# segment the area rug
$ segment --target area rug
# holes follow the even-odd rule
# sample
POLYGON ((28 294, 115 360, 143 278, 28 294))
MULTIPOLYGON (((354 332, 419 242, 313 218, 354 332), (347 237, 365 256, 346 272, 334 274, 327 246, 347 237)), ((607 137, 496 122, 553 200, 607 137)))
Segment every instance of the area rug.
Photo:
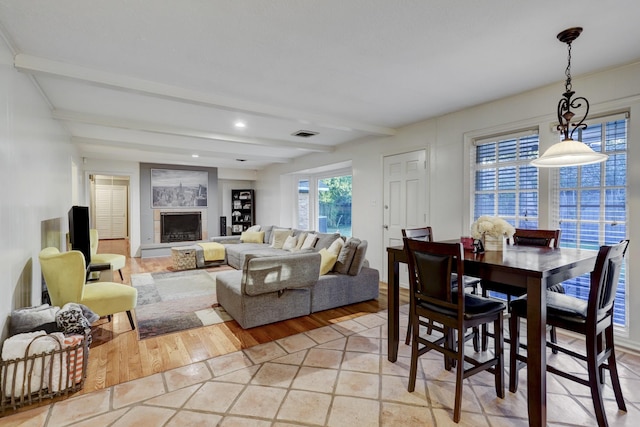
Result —
POLYGON ((198 270, 189 270, 177 272, 163 272, 136 274, 131 275, 131 283, 138 291, 138 301, 135 309, 139 338, 143 339, 170 333, 228 321, 232 319, 221 306, 217 304, 215 281, 215 275, 226 268, 214 271, 198 270))

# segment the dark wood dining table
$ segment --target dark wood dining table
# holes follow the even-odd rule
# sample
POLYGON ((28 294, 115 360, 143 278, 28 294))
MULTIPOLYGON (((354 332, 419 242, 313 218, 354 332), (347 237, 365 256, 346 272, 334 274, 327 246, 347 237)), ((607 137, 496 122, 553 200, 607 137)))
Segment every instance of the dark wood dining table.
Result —
MULTIPOLYGON (((561 248, 547 248, 507 245, 503 251, 488 251, 481 254, 465 251, 464 274, 486 280, 518 286, 527 289, 527 344, 528 348, 527 381, 529 426, 546 426, 547 418, 546 391, 546 289, 553 285, 592 271, 595 265, 597 251, 561 248)), ((393 362, 397 361, 399 337, 399 265, 407 261, 403 246, 387 247, 388 263, 388 360, 393 362)))

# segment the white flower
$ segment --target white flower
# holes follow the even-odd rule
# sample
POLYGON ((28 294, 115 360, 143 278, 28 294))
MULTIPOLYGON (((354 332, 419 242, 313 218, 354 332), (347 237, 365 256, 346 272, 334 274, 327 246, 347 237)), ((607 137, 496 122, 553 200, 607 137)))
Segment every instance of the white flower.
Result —
POLYGON ((495 237, 505 237, 510 238, 514 235, 515 229, 513 226, 503 219, 498 217, 482 216, 471 225, 471 233, 473 238, 478 239, 482 238, 484 234, 495 237))

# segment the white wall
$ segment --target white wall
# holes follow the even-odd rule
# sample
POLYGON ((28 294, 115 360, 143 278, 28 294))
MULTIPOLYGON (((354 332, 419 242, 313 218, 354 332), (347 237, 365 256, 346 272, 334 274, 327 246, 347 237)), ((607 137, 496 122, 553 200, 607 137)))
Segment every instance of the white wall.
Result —
POLYGON ((26 75, 18 73, 13 67, 13 53, 0 37, 0 291, 0 329, 3 339, 7 335, 8 317, 12 309, 40 303, 41 289, 41 277, 38 255, 41 248, 41 221, 59 217, 65 233, 68 229, 67 213, 72 205, 72 188, 80 183, 72 183, 72 161, 78 164, 79 160, 67 133, 60 124, 52 119, 49 108, 37 89, 26 75))
MULTIPOLYGON (((333 152, 304 156, 289 164, 276 166, 259 172, 256 184, 256 198, 259 205, 269 205, 275 209, 257 213, 258 223, 290 225, 294 222, 290 201, 294 193, 288 175, 310 168, 351 160, 353 167, 353 235, 368 240, 369 246, 367 256, 372 266, 382 271, 386 258, 382 232, 382 178, 382 156, 427 148, 428 157, 427 219, 437 232, 438 239, 451 239, 468 234, 471 218, 469 192, 469 145, 471 138, 535 125, 539 127, 542 152, 557 139, 551 125, 555 120, 555 108, 563 90, 562 81, 557 84, 422 122, 400 129, 394 137, 365 139, 342 146, 333 152), (276 205, 283 208, 279 211, 275 210, 276 205), (376 202, 377 209, 371 207, 376 202)), ((607 112, 630 110, 628 160, 629 214, 628 235, 631 241, 628 257, 633 260, 636 245, 640 242, 640 230, 632 219, 640 213, 640 169, 633 166, 640 165, 640 150, 637 146, 640 129, 640 63, 574 79, 573 86, 578 93, 591 101, 591 116, 607 112)), ((628 285, 630 300, 629 317, 630 331, 627 344, 640 349, 640 264, 631 262, 629 266, 628 285)), ((549 188, 551 171, 540 170, 540 190, 549 188)), ((541 214, 550 215, 549 199, 540 199, 541 214)), ((540 226, 550 224, 551 217, 541 217, 540 226)))

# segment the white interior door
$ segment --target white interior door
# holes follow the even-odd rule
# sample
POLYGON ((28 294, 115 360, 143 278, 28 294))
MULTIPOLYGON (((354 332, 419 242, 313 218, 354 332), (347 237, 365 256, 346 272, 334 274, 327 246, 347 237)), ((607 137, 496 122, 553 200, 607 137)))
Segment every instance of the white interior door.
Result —
POLYGON ((110 185, 96 184, 95 189, 96 199, 95 203, 96 209, 96 228, 101 239, 118 239, 127 237, 127 208, 128 190, 127 186, 116 184, 110 185))
MULTIPOLYGON (((427 225, 426 200, 426 154, 424 150, 413 152, 384 157, 384 193, 383 197, 384 221, 384 234, 385 252, 382 258, 386 260, 386 247, 403 245, 401 230, 407 228, 421 227, 427 225)), ((400 278, 400 286, 408 286, 408 278, 405 265, 401 265, 400 278)), ((383 279, 387 278, 387 265, 384 261, 383 279)))

